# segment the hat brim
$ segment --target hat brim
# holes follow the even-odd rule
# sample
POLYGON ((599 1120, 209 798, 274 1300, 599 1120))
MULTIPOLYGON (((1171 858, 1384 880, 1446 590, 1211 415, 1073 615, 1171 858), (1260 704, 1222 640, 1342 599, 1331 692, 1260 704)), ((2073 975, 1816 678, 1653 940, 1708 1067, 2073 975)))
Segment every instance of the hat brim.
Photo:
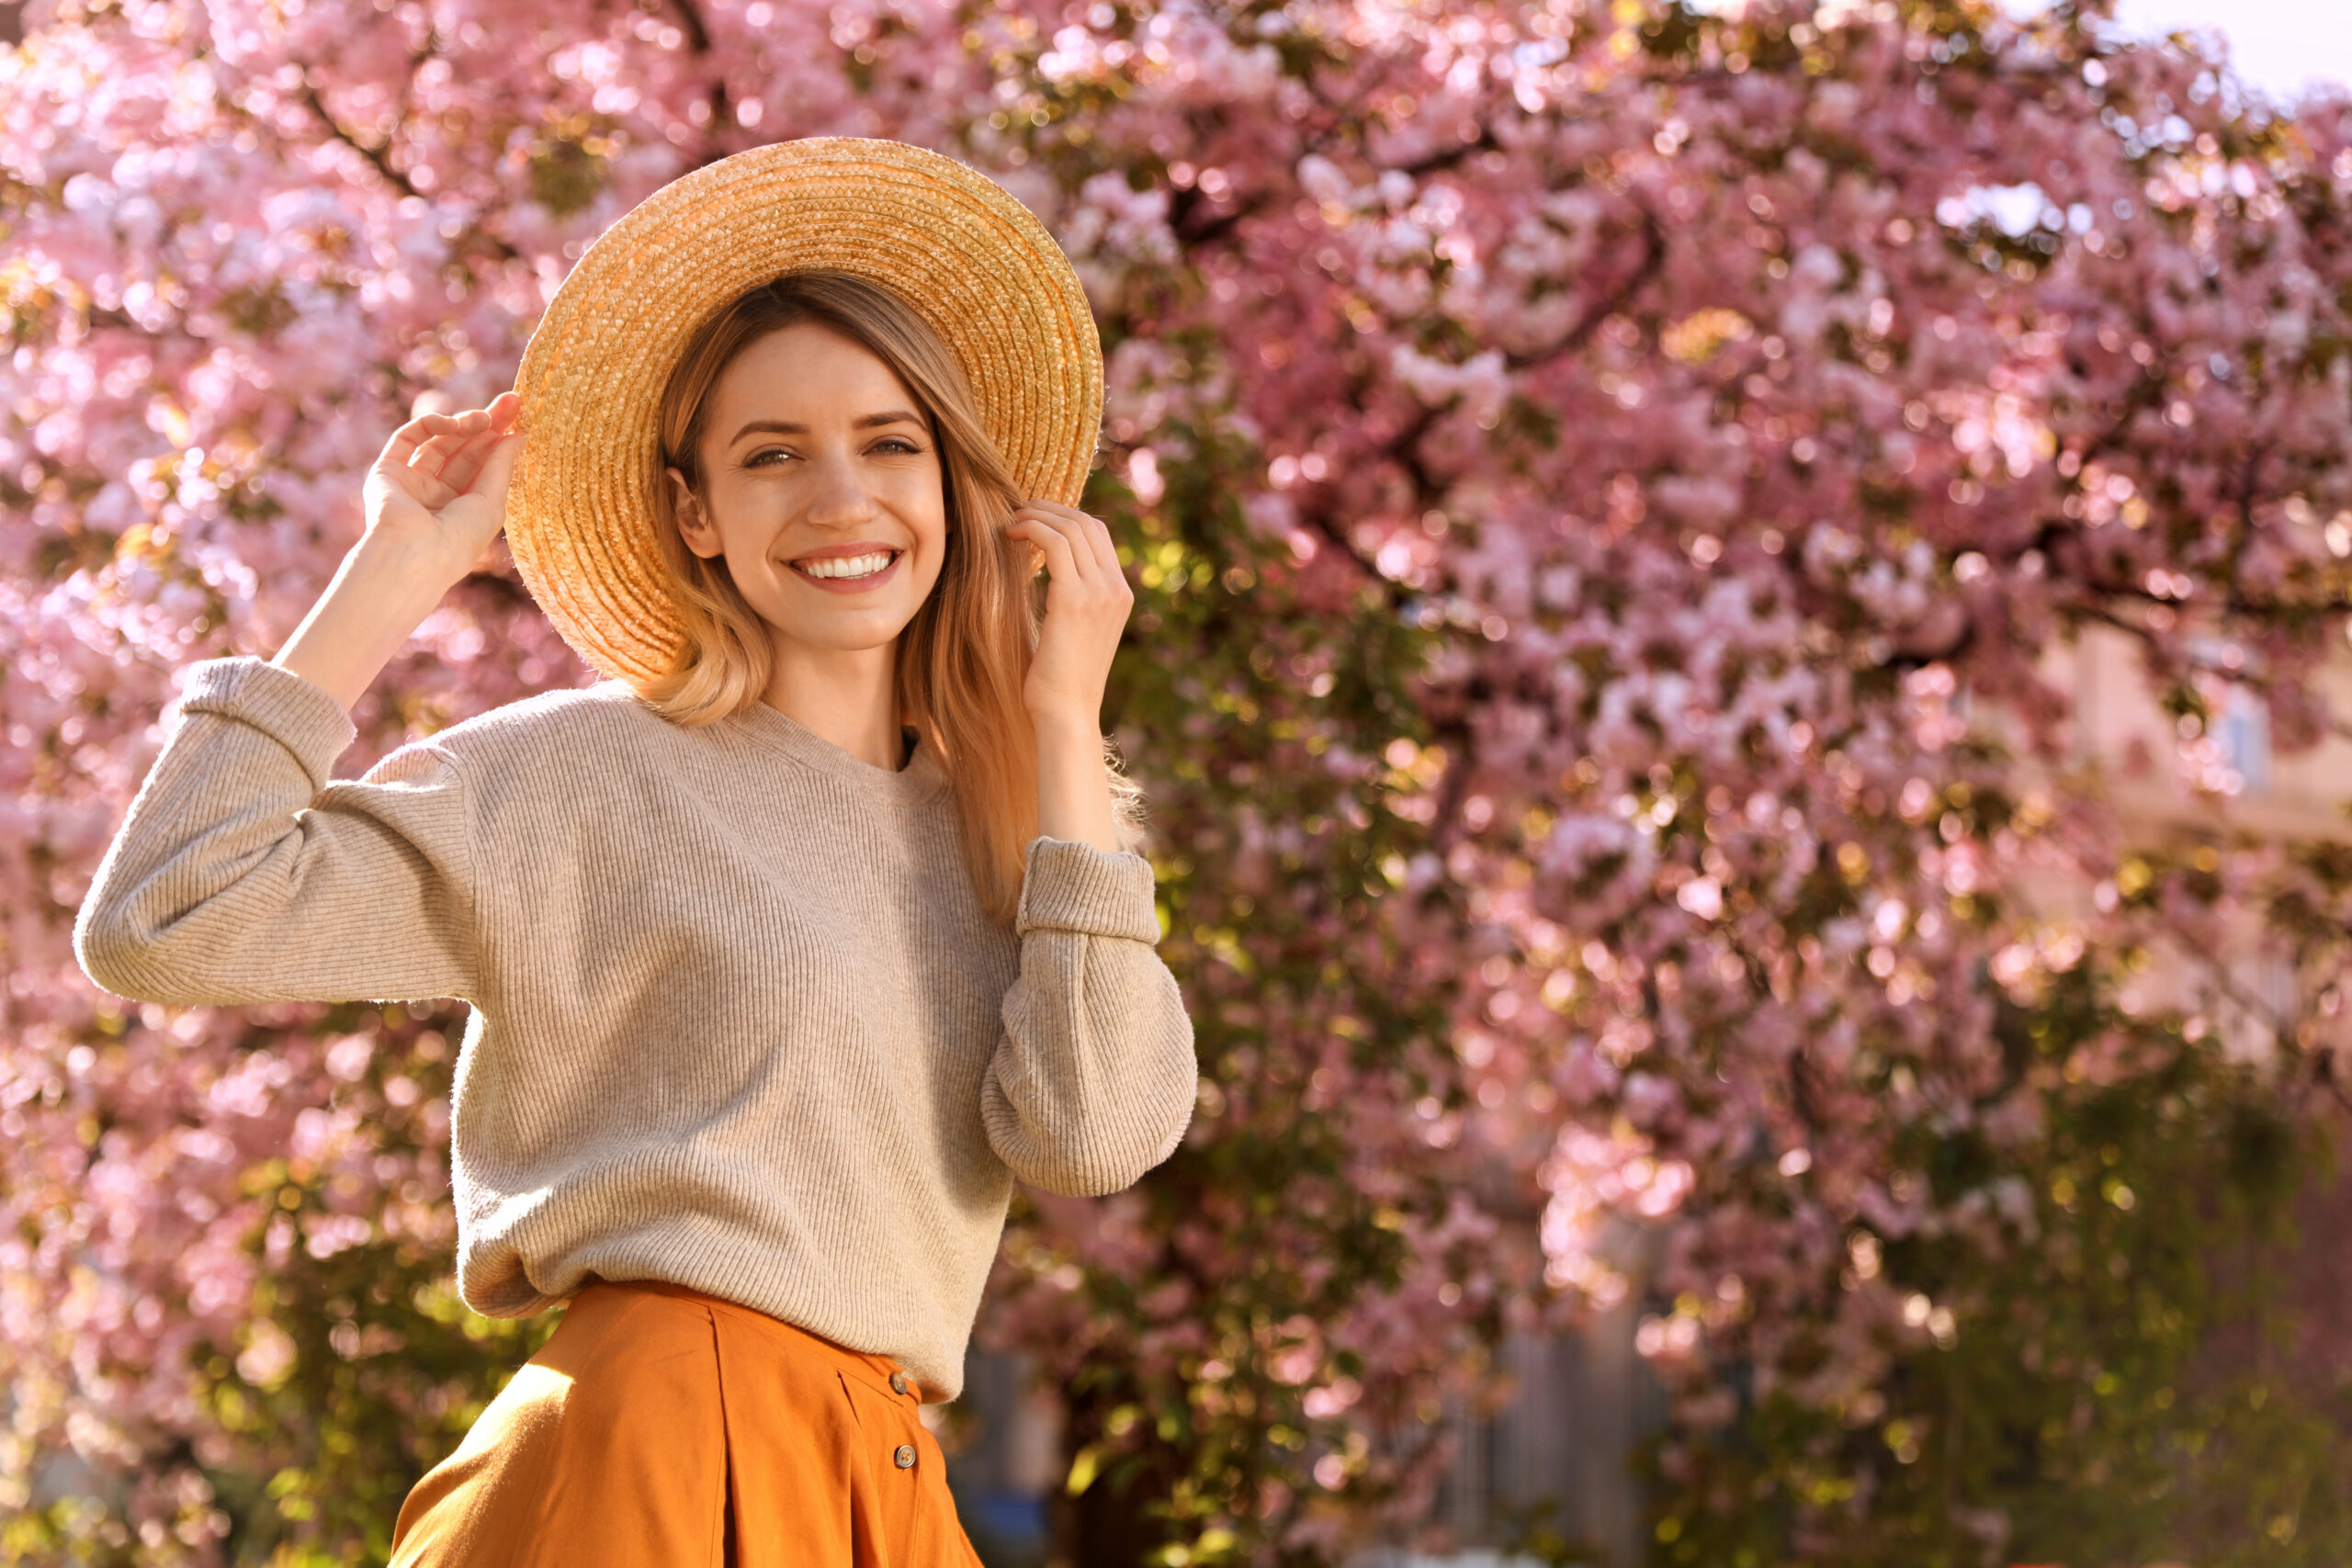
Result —
POLYGON ((656 528, 660 400, 672 370, 696 330, 742 294, 786 273, 820 268, 853 273, 888 288, 938 332, 970 382, 984 423, 1025 494, 1068 505, 1077 502, 1097 447, 1102 397, 1101 345, 1085 292, 1069 260, 1039 220, 999 185, 950 158, 900 142, 819 137, 745 151, 682 176, 632 209, 592 244, 557 292, 526 349, 515 382, 526 440, 508 497, 506 536, 525 583, 569 644, 602 674, 639 682, 669 671, 684 639, 656 528))

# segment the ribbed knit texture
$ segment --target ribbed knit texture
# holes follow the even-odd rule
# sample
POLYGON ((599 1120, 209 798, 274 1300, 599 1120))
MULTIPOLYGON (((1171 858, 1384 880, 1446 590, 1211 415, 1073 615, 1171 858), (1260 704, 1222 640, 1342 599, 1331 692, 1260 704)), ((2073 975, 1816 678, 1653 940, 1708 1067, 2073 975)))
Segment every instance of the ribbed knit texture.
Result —
POLYGON ((765 705, 697 729, 671 724, 617 683, 545 695, 499 709, 393 753, 357 782, 330 779, 354 731, 341 706, 314 683, 252 658, 197 665, 176 726, 102 865, 76 924, 77 954, 96 983, 130 998, 180 1003, 461 998, 473 1005, 455 1077, 452 1159, 461 1294, 481 1313, 523 1316, 574 1292, 586 1277, 664 1280, 707 1292, 907 1365, 931 1401, 960 1392, 964 1353, 1015 1179, 1070 1195, 1122 1190, 1170 1154, 1187 1127, 1197 1088, 1190 1021, 1163 964, 1148 863, 1053 839, 1034 841, 1015 930, 989 921, 969 882, 947 777, 925 747, 899 773, 874 768, 765 705))

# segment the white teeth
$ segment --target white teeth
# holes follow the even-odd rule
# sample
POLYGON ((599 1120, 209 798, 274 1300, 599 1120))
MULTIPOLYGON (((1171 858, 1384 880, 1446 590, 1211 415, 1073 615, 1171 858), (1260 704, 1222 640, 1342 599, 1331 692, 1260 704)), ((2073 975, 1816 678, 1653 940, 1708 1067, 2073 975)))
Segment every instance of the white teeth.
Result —
POLYGON ((801 570, 812 577, 830 579, 851 579, 873 575, 888 568, 894 558, 894 553, 884 551, 854 557, 808 560, 797 563, 801 570))

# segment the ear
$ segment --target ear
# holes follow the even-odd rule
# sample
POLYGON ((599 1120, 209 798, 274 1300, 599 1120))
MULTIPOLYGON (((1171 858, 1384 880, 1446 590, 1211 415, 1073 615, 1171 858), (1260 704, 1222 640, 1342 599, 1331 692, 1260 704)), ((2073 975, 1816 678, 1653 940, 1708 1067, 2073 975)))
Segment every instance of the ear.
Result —
POLYGON ((723 546, 700 501, 679 469, 670 466, 665 470, 671 488, 673 514, 681 536, 690 551, 703 558, 716 558, 723 554, 723 546))

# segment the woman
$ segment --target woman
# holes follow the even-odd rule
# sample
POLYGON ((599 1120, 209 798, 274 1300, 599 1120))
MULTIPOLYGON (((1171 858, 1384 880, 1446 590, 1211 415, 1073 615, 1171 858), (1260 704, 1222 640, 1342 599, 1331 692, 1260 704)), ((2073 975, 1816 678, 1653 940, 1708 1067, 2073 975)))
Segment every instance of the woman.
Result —
POLYGON ((1131 597, 1102 525, 1071 507, 1091 457, 1100 405, 1100 352, 1067 258, 1006 192, 949 160, 893 144, 831 139, 739 153, 657 192, 592 247, 552 301, 511 392, 481 410, 419 418, 394 434, 368 477, 367 532, 277 659, 206 662, 80 913, 76 951, 97 982, 128 997, 177 1003, 456 997, 473 1004, 454 1092, 452 1163, 461 1293, 477 1311, 515 1316, 569 1302, 560 1327, 401 1510, 393 1561, 419 1564, 928 1564, 974 1562, 917 1405, 959 1393, 964 1350, 1015 1178, 1068 1194, 1115 1191, 1168 1156, 1187 1125, 1196 1085, 1189 1021, 1162 964, 1149 865, 1122 847, 1125 785, 1105 765, 1098 707, 1131 597), (571 644, 612 680, 508 705, 398 750, 358 781, 330 781, 355 699, 503 524, 527 584, 571 644), (1040 558, 1049 577, 1040 626, 1029 581, 1040 558))

